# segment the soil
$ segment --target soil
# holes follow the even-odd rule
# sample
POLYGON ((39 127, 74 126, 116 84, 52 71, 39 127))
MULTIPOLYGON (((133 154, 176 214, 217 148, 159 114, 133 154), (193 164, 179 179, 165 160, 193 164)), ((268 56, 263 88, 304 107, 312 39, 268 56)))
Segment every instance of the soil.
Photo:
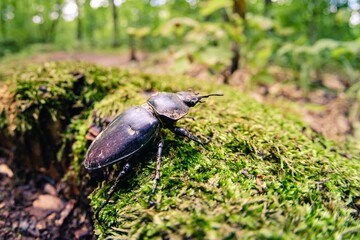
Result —
MULTIPOLYGON (((62 182, 57 182, 39 173, 14 172, 11 168, 12 154, 0 148, 0 236, 4 239, 95 239, 93 228, 92 215, 86 195, 92 191, 91 187, 81 190, 80 198, 67 194, 69 186, 62 182)), ((342 143, 348 136, 354 134, 354 124, 357 120, 357 115, 354 119, 349 112, 354 105, 352 101, 340 94, 330 94, 326 91, 321 90, 310 93, 305 93, 295 87, 287 86, 281 83, 269 85, 260 84, 254 88, 250 88, 250 93, 257 101, 275 102, 282 99, 287 101, 299 103, 299 105, 314 104, 321 106, 321 110, 309 110, 305 107, 298 109, 302 114, 305 121, 317 132, 342 143)), ((45 54, 37 55, 26 61, 34 63, 49 61, 80 60, 104 66, 141 69, 156 74, 164 74, 170 72, 171 58, 165 60, 151 59, 149 54, 141 53, 137 55, 137 61, 130 61, 130 54, 113 54, 76 52, 72 53, 62 52, 56 52, 45 54)), ((243 91, 249 91, 249 83, 252 73, 247 70, 238 70, 229 78, 229 83, 243 91)), ((210 74, 209 70, 203 66, 195 65, 186 73, 190 76, 202 79, 216 78, 221 81, 221 77, 210 74)), ((344 87, 342 81, 331 76, 326 77, 323 82, 340 90, 344 87)), ((283 80, 289 76, 281 76, 283 80)))
POLYGON ((93 225, 89 203, 87 197, 94 187, 81 183, 81 186, 87 186, 80 190, 77 188, 77 194, 69 194, 74 192, 74 185, 61 181, 57 182, 49 177, 37 172, 28 172, 23 170, 19 170, 11 169, 14 155, 6 149, 0 148, 0 239, 96 239, 93 230, 93 225))

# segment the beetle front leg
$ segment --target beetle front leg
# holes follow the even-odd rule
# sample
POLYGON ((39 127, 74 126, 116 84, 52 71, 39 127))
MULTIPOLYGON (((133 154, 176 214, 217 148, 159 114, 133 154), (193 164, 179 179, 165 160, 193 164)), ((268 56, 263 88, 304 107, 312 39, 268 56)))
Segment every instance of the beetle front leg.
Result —
POLYGON ((161 139, 158 145, 157 157, 156 166, 156 170, 155 174, 154 185, 152 191, 149 196, 148 202, 150 206, 156 205, 155 204, 152 200, 153 195, 154 195, 158 185, 160 178, 161 161, 161 157, 163 148, 163 140, 161 139))
POLYGON ((202 145, 208 144, 211 140, 211 139, 212 138, 208 137, 207 141, 202 141, 197 137, 191 134, 190 132, 183 128, 179 127, 174 127, 169 129, 176 134, 187 137, 188 138, 202 145))
POLYGON ((107 197, 105 201, 96 212, 95 215, 96 219, 99 220, 99 214, 100 212, 105 206, 109 201, 117 187, 120 181, 129 169, 130 167, 129 163, 126 163, 123 168, 122 170, 117 177, 114 183, 110 189, 107 193, 107 197))

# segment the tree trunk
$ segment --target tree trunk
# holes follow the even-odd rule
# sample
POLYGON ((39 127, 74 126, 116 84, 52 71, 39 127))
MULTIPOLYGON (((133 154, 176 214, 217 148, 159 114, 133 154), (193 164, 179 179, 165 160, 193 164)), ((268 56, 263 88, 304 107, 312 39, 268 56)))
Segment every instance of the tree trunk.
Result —
POLYGON ((82 9, 80 1, 77 0, 76 3, 78 7, 77 25, 77 39, 80 43, 83 39, 82 22, 82 14, 81 7, 82 9))
MULTIPOLYGON (((238 42, 233 41, 231 48, 232 56, 231 60, 231 64, 223 73, 223 82, 226 84, 230 83, 229 82, 229 77, 240 67, 239 64, 240 56, 241 58, 240 51, 240 46, 238 42)), ((233 0, 233 12, 239 15, 245 22, 246 10, 246 1, 244 0, 233 0)))
POLYGON ((241 15, 241 18, 245 19, 246 11, 246 1, 244 0, 233 0, 233 12, 239 15, 240 17, 241 15))
MULTIPOLYGON (((58 18, 50 21, 53 21, 50 24, 50 25, 47 30, 47 34, 46 38, 47 42, 53 42, 55 38, 56 34, 56 28, 61 18, 62 14, 62 13, 61 9, 60 9, 56 11, 58 14, 58 18)), ((56 4, 61 5, 61 0, 57 0, 56 4)), ((80 10, 79 13, 80 15, 80 10)))
POLYGON ((239 67, 240 52, 240 48, 239 44, 234 42, 232 45, 232 49, 231 47, 232 53, 231 64, 230 69, 230 73, 233 74, 239 67))
POLYGON ((5 11, 2 9, 5 9, 6 4, 7 6, 7 1, 5 0, 1 1, 0 2, 0 29, 1 35, 0 40, 6 40, 7 36, 6 25, 5 25, 6 23, 4 15, 5 11))
POLYGON ((129 36, 130 53, 130 61, 132 61, 137 62, 138 60, 136 54, 135 40, 133 36, 129 36))
POLYGON ((80 17, 78 17, 77 20, 77 39, 78 41, 82 41, 83 37, 82 30, 82 21, 80 17))
POLYGON ((309 6, 311 11, 311 16, 308 23, 308 38, 311 44, 312 44, 316 41, 317 37, 317 8, 316 4, 311 4, 311 6, 309 6))
POLYGON ((113 0, 111 0, 112 5, 113 17, 113 47, 118 47, 120 44, 119 38, 118 21, 118 15, 117 11, 116 6, 113 0))
POLYGON ((269 15, 269 11, 271 7, 272 1, 270 0, 264 0, 264 15, 267 16, 269 15))

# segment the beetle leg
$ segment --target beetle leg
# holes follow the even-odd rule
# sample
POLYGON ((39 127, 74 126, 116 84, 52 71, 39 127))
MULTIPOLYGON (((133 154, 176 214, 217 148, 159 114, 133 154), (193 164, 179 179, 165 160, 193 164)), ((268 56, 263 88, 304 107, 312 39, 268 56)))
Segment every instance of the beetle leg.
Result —
POLYGON ((156 205, 155 204, 152 200, 153 195, 154 195, 158 185, 160 178, 161 159, 161 158, 163 147, 163 140, 161 139, 158 145, 157 157, 156 166, 155 179, 154 185, 152 191, 149 196, 148 202, 150 206, 156 205))
POLYGON ((111 197, 116 189, 121 179, 126 173, 129 169, 130 167, 129 163, 126 163, 123 168, 122 170, 117 177, 114 183, 107 193, 107 197, 105 201, 96 212, 95 215, 96 219, 99 220, 99 214, 100 212, 105 206, 109 201, 111 197))
POLYGON ((174 127, 169 129, 176 134, 187 137, 188 138, 202 145, 208 144, 211 140, 211 138, 209 137, 207 137, 207 141, 202 141, 197 137, 193 135, 188 131, 186 129, 179 127, 174 127))

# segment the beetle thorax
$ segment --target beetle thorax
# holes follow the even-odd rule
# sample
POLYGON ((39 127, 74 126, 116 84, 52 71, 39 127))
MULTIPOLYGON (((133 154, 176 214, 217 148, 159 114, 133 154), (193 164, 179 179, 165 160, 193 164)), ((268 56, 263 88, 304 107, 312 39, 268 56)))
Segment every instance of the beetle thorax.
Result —
POLYGON ((173 93, 167 93, 163 92, 155 95, 149 98, 147 102, 152 108, 157 116, 164 122, 169 121, 176 121, 182 118, 189 112, 189 108, 180 98, 177 94, 173 93))

